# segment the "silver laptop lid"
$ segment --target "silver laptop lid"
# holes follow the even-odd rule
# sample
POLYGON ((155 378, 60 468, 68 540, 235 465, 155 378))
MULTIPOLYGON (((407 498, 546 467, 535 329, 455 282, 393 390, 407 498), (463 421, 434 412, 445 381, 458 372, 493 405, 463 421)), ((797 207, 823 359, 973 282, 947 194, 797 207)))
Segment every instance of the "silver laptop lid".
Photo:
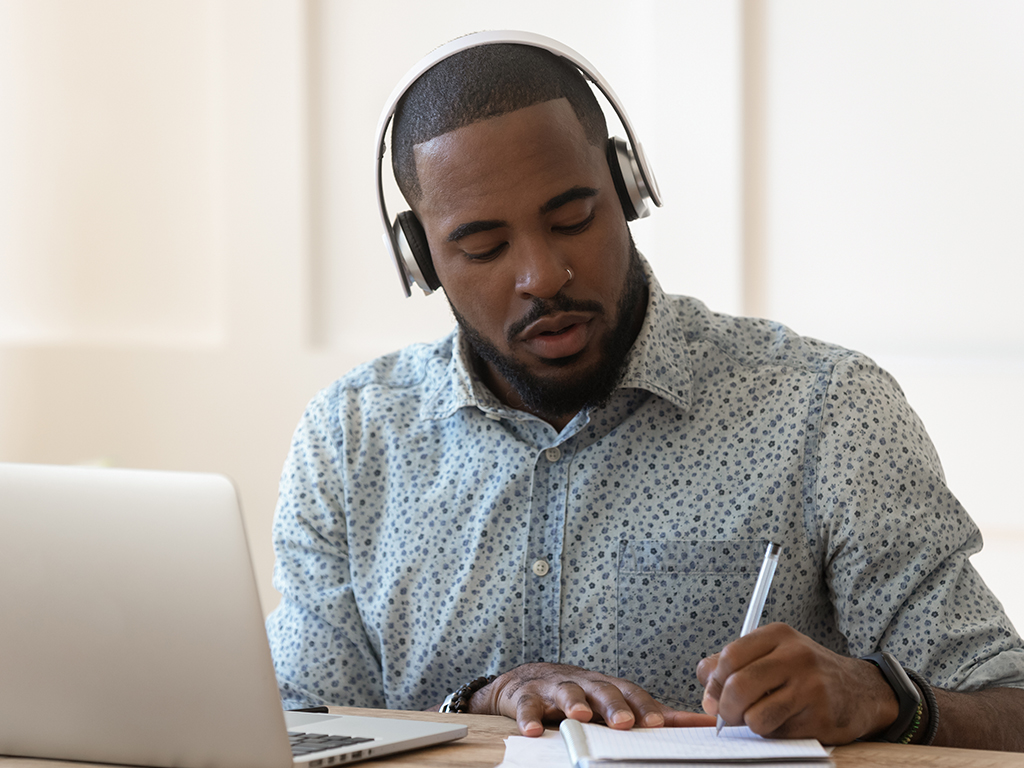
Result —
POLYGON ((201 474, 0 464, 0 724, 0 754, 162 766, 217 766, 225 768, 282 768, 292 761, 236 493, 227 478, 201 474))

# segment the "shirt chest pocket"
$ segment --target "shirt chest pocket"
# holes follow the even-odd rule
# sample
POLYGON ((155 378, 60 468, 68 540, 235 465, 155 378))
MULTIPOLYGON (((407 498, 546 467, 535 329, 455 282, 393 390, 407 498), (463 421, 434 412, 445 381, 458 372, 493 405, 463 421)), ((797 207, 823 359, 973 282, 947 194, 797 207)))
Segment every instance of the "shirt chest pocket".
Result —
MULTIPOLYGON (((617 582, 617 674, 640 685, 662 702, 674 707, 699 711, 703 690, 696 681, 695 666, 702 657, 716 652, 739 635, 768 541, 758 540, 682 541, 676 540, 622 540, 619 547, 617 582)), ((770 598, 762 618, 763 623, 771 613, 770 598)))

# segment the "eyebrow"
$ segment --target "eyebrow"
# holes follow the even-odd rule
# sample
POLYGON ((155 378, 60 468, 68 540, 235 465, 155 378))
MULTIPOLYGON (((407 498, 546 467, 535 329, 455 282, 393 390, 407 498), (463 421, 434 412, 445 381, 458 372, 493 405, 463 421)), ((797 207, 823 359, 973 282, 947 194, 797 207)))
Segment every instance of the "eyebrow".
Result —
MULTIPOLYGON (((577 186, 557 195, 546 202, 539 209, 541 214, 547 214, 575 200, 588 198, 596 196, 599 191, 594 188, 577 186)), ((447 237, 447 242, 455 242, 476 233, 490 230, 506 226, 506 222, 501 220, 479 220, 460 225, 451 231, 447 237)))
POLYGON ((460 225, 450 232, 447 238, 447 242, 455 242, 460 239, 479 232, 486 231, 504 226, 506 222, 498 220, 483 220, 481 221, 474 221, 460 225))
POLYGON ((582 199, 593 197, 598 194, 598 190, 590 187, 582 187, 576 186, 552 198, 541 206, 540 213, 545 214, 555 210, 572 201, 582 199))

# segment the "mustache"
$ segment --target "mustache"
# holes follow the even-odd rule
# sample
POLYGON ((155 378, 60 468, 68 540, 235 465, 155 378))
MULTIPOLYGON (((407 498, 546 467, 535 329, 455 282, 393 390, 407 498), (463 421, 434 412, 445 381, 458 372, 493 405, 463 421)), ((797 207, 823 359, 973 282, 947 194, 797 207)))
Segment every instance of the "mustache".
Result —
POLYGON ((558 293, 550 299, 535 298, 528 311, 522 318, 511 325, 506 334, 506 339, 510 344, 528 327, 541 318, 561 312, 587 312, 599 314, 604 314, 604 307, 600 302, 592 300, 575 300, 562 293, 558 293))

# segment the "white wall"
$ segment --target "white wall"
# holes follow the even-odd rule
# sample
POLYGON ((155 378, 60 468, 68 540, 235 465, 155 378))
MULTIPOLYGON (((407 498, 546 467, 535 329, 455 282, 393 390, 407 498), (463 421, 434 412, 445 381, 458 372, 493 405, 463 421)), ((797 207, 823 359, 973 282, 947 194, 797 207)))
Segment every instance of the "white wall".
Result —
POLYGON ((0 6, 0 446, 0 460, 63 463, 99 461, 125 466, 220 471, 233 477, 241 489, 264 605, 273 606, 269 530, 278 476, 295 422, 310 394, 355 361, 341 352, 316 352, 307 344, 307 244, 304 7, 295 3, 137 2, 130 0, 5 0, 0 6))
POLYGON ((1020 629, 1024 623, 1024 598, 1018 588, 1017 558, 1024 554, 1024 501, 1018 479, 1024 454, 1024 329, 1019 302, 1024 283, 1024 137, 1024 4, 1007 0, 862 0, 856 3, 787 0, 770 2, 765 19, 765 158, 765 312, 804 332, 868 352, 897 377, 939 449, 950 486, 985 532, 987 545, 974 562, 996 591, 1020 629))
POLYGON ((525 28, 559 38, 593 61, 621 96, 656 168, 667 206, 634 227, 637 240, 669 290, 697 295, 718 310, 769 314, 805 333, 861 348, 892 369, 930 428, 953 487, 987 532, 991 547, 977 561, 1021 627, 1024 619, 1011 571, 1024 539, 1013 472, 1022 460, 1023 407, 1012 397, 1024 383, 1024 327, 1013 313, 1024 253, 1022 162, 1022 5, 991 0, 868 2, 772 0, 664 2, 551 2, 271 0, 0 0, 0 460, 60 462, 103 460, 127 466, 220 471, 231 475, 241 488, 264 606, 272 609, 270 526, 279 472, 295 422, 311 394, 356 363, 410 341, 436 337, 452 326, 443 297, 404 299, 381 247, 372 187, 373 135, 380 108, 400 75, 430 48, 462 33, 486 27, 525 28))

